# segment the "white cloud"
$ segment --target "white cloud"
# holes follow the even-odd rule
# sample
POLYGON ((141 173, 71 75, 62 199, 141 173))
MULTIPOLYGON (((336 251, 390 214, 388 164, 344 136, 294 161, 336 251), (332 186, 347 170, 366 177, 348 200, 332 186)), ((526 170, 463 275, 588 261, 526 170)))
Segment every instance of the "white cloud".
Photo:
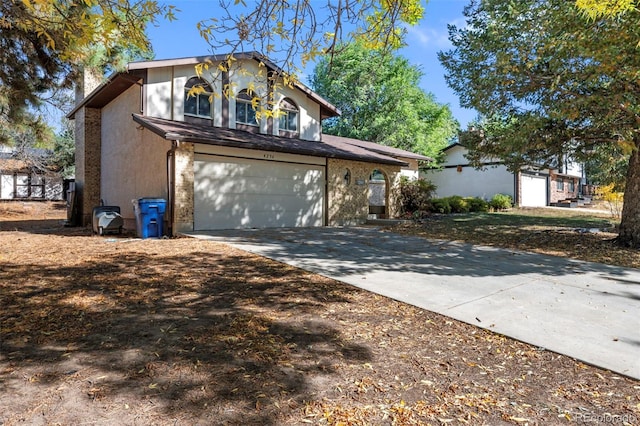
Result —
POLYGON ((460 28, 465 28, 468 26, 465 18, 461 16, 462 17, 460 17, 449 22, 448 25, 452 25, 457 27, 460 28))
POLYGON ((446 49, 452 46, 448 38, 448 32, 446 26, 442 28, 436 28, 425 26, 407 26, 407 33, 410 45, 412 41, 414 41, 421 45, 431 49, 446 49))

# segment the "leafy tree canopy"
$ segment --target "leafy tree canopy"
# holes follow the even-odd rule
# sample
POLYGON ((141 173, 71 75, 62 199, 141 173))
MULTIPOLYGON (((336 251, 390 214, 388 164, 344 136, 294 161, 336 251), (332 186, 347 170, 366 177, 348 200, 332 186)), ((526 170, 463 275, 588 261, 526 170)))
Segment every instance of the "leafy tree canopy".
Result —
POLYGON ((74 128, 68 121, 55 137, 52 159, 50 157, 50 167, 53 169, 58 171, 62 177, 69 178, 75 176, 75 147, 74 128))
POLYGON ((591 18, 594 19, 603 16, 614 16, 634 10, 638 1, 636 0, 576 0, 576 6, 584 12, 591 18))
POLYGON ((147 0, 133 2, 129 0, 85 0, 80 2, 69 0, 10 0, 0 2, 0 50, 6 60, 0 61, 0 126, 27 126, 38 137, 48 130, 37 110, 60 89, 69 88, 83 66, 104 68, 109 64, 116 64, 124 51, 150 52, 150 44, 144 31, 146 22, 155 22, 158 16, 173 17, 173 7, 161 6, 157 1, 147 0))
POLYGON ((517 2, 506 2, 499 0, 472 0, 464 13, 468 21, 465 28, 450 27, 450 37, 454 48, 439 55, 447 71, 447 81, 460 97, 462 106, 477 109, 487 120, 487 124, 473 132, 467 142, 474 156, 492 156, 502 158, 515 168, 525 163, 538 162, 553 166, 556 160, 568 154, 578 161, 586 161, 604 145, 621 147, 631 153, 626 179, 626 192, 619 241, 627 245, 640 246, 640 160, 638 156, 640 115, 640 85, 638 77, 640 61, 635 42, 640 38, 640 27, 630 14, 623 14, 614 19, 588 19, 570 2, 559 0, 524 0, 517 2))
POLYGON ((614 144, 602 144, 595 148, 591 157, 584 162, 586 176, 589 184, 600 185, 611 185, 613 190, 617 192, 624 192, 626 181, 627 168, 629 163, 630 153, 628 145, 614 144))
MULTIPOLYGON (((103 70, 109 66, 117 69, 131 58, 150 57, 150 44, 144 29, 148 23, 155 24, 160 16, 173 20, 176 9, 157 0, 85 0, 78 2, 71 0, 11 0, 0 3, 0 48, 7 58, 14 58, 0 64, 0 126, 26 125, 37 134, 46 132, 46 126, 38 113, 38 108, 47 101, 50 93, 71 86, 79 69, 88 66, 103 70)), ((279 76, 287 85, 296 79, 296 64, 304 65, 321 54, 334 51, 342 39, 359 39, 371 46, 393 49, 402 45, 405 30, 404 25, 417 23, 424 11, 421 0, 375 0, 364 2, 357 0, 328 0, 321 2, 306 0, 283 1, 275 0, 259 0, 248 6, 244 0, 219 0, 215 10, 217 18, 205 19, 198 24, 199 31, 215 52, 230 52, 229 64, 235 52, 253 50, 283 66, 279 76)), ((209 66, 203 63, 200 70, 209 66)))
MULTIPOLYGON (((626 175, 626 171, 631 152, 628 146, 614 145, 608 145, 597 146, 594 151, 594 155, 586 161, 585 165, 589 182, 601 185, 613 185, 614 191, 624 191, 626 175)), ((594 19, 601 17, 609 17, 614 18, 622 14, 634 11, 638 11, 638 0, 576 0, 576 6, 584 12, 589 18, 594 19)))
POLYGON ((419 68, 410 64, 407 59, 379 50, 372 50, 360 44, 351 44, 333 57, 327 56, 320 60, 311 79, 311 84, 314 90, 338 107, 342 111, 342 116, 325 121, 323 128, 325 133, 365 140, 399 148, 437 158, 442 148, 446 147, 457 132, 458 126, 448 106, 437 103, 432 94, 426 93, 418 86, 423 73, 419 68))
POLYGON ((222 17, 203 20, 197 25, 201 35, 211 46, 213 51, 235 52, 244 51, 255 51, 279 63, 286 75, 293 76, 299 71, 296 64, 303 66, 322 55, 335 53, 343 42, 352 40, 362 42, 369 48, 392 50, 402 46, 406 30, 404 25, 415 25, 424 15, 423 0, 291 0, 287 1, 273 0, 256 0, 248 7, 246 0, 219 0, 217 10, 222 12, 222 17))

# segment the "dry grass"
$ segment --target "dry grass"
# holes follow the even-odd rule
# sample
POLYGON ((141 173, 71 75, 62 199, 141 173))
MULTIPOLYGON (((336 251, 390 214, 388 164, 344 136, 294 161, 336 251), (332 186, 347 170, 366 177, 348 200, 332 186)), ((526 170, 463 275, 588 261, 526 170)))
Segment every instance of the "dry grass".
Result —
POLYGON ((42 226, 42 220, 29 220, 27 215, 0 216, 10 231, 0 232, 0 424, 152 424, 156 425, 231 424, 273 425, 302 424, 359 425, 472 424, 554 424, 585 423, 604 415, 636 425, 640 418, 640 383, 538 348, 217 243, 192 239, 142 240, 91 236, 86 230, 60 227, 64 214, 42 226))
POLYGON ((640 268, 640 251, 618 246, 612 241, 617 235, 615 229, 619 222, 606 211, 600 213, 575 209, 515 209, 509 212, 497 213, 481 213, 439 216, 433 216, 418 223, 402 224, 391 229, 397 232, 429 238, 452 240, 515 249, 633 268, 640 268))

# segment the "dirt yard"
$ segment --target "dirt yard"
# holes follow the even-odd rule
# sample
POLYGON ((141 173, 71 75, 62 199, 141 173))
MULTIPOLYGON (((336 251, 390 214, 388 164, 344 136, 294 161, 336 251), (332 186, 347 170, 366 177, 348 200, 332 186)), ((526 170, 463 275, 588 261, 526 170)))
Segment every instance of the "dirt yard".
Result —
POLYGON ((66 214, 62 205, 3 203, 0 209, 0 425, 115 425, 299 425, 531 424, 640 424, 640 383, 538 348, 219 244, 186 238, 138 240, 132 237, 94 237, 89 230, 61 226, 66 214))

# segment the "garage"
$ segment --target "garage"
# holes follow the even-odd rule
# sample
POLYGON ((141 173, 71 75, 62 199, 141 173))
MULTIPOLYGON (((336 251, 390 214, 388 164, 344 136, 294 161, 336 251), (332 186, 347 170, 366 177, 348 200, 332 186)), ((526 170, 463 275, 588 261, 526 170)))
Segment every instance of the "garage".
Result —
POLYGON ((194 230, 279 227, 303 227, 324 226, 325 183, 325 166, 320 164, 309 164, 291 161, 278 161, 277 155, 267 154, 267 160, 203 154, 195 154, 194 159, 194 230))
POLYGON ((547 176, 541 176, 531 175, 525 174, 521 174, 521 206, 526 207, 541 207, 547 205, 547 176))

